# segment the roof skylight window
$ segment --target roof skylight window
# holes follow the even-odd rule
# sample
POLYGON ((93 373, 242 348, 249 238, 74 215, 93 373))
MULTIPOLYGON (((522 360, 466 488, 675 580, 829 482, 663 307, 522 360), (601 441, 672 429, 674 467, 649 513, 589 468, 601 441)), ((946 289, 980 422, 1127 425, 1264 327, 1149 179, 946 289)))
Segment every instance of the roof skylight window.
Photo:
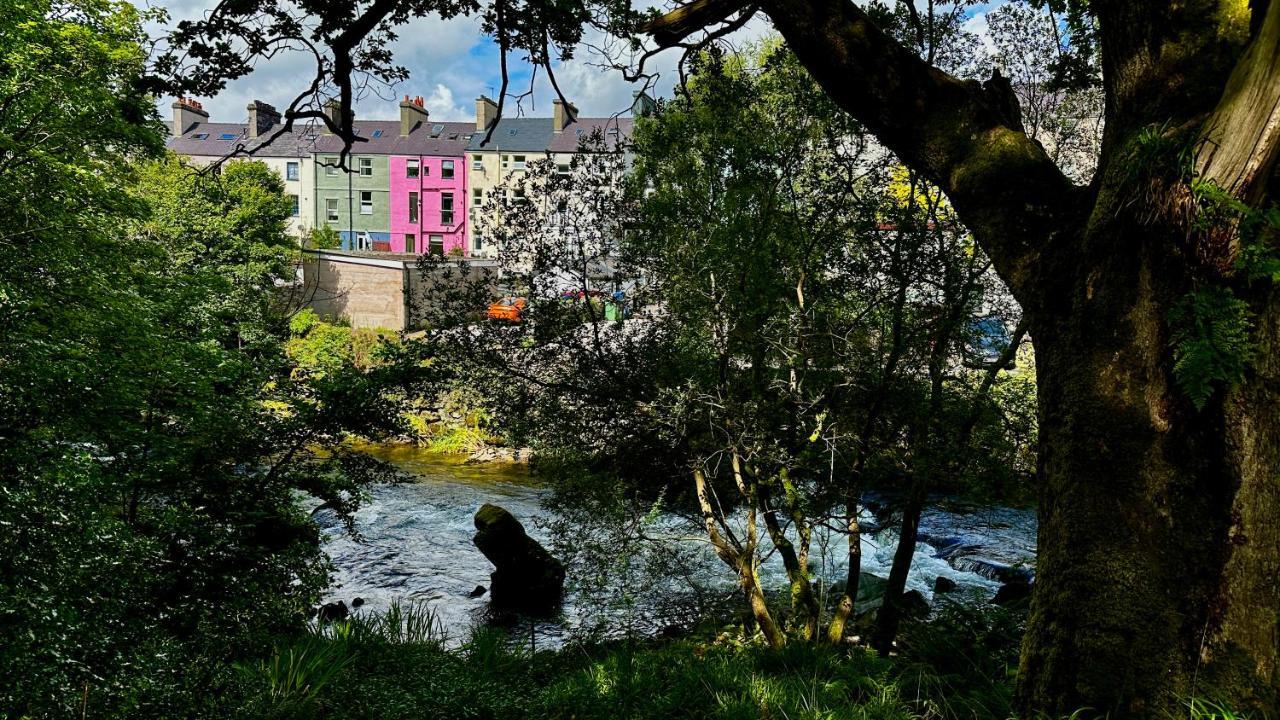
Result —
POLYGON ((440 124, 437 124, 432 127, 431 133, 431 137, 435 138, 440 136, 444 129, 444 125, 440 124))
POLYGON ((372 136, 374 138, 380 138, 383 134, 383 130, 379 129, 373 131, 372 136))
POLYGON ((236 139, 237 135, 233 133, 222 133, 219 138, 221 140, 231 140, 236 139))
POLYGON ((192 139, 199 140, 203 140, 208 138, 208 133, 197 133, 192 135, 192 139))

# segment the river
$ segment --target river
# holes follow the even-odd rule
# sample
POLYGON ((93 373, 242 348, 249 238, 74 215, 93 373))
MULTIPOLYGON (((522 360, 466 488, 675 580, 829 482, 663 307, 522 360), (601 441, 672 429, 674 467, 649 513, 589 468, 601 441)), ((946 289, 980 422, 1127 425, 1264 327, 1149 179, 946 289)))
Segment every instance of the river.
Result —
MULTIPOLYGON (((546 525, 555 518, 543 502, 550 492, 533 481, 522 466, 498 464, 470 465, 408 446, 378 446, 369 452, 393 464, 412 481, 373 486, 370 499, 355 515, 356 538, 347 534, 330 510, 319 510, 314 515, 326 533, 325 548, 337 569, 328 600, 364 600, 362 612, 376 612, 397 601, 424 604, 434 612, 444 630, 454 641, 465 638, 470 628, 486 621, 487 596, 469 597, 478 585, 488 586, 492 567, 472 543, 474 513, 485 501, 501 505, 522 521, 530 535, 549 546, 546 525)), ((992 596, 1005 576, 1030 573, 1034 564, 1035 518, 1033 510, 960 504, 942 499, 925 512, 908 584, 932 600, 935 579, 941 575, 956 582, 960 596, 979 600, 992 596)), ((537 643, 560 644, 571 629, 582 626, 592 609, 581 595, 571 592, 565 598, 563 618, 529 624, 537 643)), ((730 595, 733 580, 704 544, 690 539, 682 542, 698 584, 730 595)), ((814 544, 814 572, 828 579, 844 578, 844 538, 818 531, 814 544)), ((895 542, 891 528, 865 533, 863 541, 863 571, 887 577, 895 542)), ((641 596, 629 612, 642 618, 636 625, 653 630, 673 620, 641 596)), ((786 585, 778 559, 768 557, 761 571, 764 582, 773 588, 786 585)), ((697 538, 696 527, 679 533, 680 519, 663 517, 670 534, 697 538)), ((668 599, 678 583, 673 580, 661 592, 668 599)), ((874 529, 876 521, 868 514, 863 519, 874 529)))

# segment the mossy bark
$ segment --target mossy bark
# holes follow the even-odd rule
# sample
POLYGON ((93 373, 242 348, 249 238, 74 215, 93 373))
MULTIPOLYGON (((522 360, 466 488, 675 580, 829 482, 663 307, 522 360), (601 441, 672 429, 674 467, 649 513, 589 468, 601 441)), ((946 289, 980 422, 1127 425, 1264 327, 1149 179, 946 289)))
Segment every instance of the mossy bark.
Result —
POLYGON ((1040 491, 1037 578, 1023 650, 1018 694, 1023 708, 1065 714, 1086 707, 1120 716, 1174 713, 1188 696, 1221 698, 1240 707, 1275 709, 1280 679, 1276 672, 1280 580, 1280 358, 1280 297, 1274 287, 1242 288, 1256 314, 1257 360, 1237 388, 1220 388, 1205 408, 1197 409, 1179 390, 1173 378, 1168 321, 1170 307, 1197 281, 1198 270, 1167 248, 1186 234, 1174 225, 1155 222, 1150 207, 1135 208, 1131 194, 1118 184, 1116 193, 1105 192, 1081 243, 1093 251, 1082 258, 1067 304, 1035 316, 1032 331, 1037 353, 1040 413, 1040 491))

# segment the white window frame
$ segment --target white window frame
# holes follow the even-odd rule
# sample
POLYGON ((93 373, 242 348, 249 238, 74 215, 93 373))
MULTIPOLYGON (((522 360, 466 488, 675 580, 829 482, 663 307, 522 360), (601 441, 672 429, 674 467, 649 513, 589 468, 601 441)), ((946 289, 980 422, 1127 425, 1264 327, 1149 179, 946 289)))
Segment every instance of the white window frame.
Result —
POLYGON ((421 212, 421 197, 418 191, 410 191, 408 195, 408 222, 415 224, 419 223, 421 212))
POLYGON ((444 249, 444 234, 428 234, 428 242, 425 249, 427 254, 435 254, 431 252, 433 247, 438 242, 440 249, 439 255, 442 256, 445 254, 444 249))
POLYGON ((411 159, 406 160, 406 178, 416 178, 420 177, 421 171, 421 161, 418 159, 411 159))
POLYGON ((360 207, 359 214, 364 215, 373 215, 373 195, 372 191, 360 191, 360 207))
POLYGON ((372 177, 373 173, 373 157, 358 157, 357 162, 359 175, 362 177, 372 177))
POLYGON ((335 223, 340 221, 338 198, 326 198, 326 218, 327 222, 335 223))
POLYGON ((325 172, 326 176, 335 177, 338 173, 338 157, 325 157, 323 161, 325 165, 325 172))
POLYGON ((292 217, 300 217, 300 196, 296 194, 290 194, 289 196, 292 201, 292 217))
POLYGON ((442 167, 441 172, 441 178, 453 178, 455 175, 455 166, 453 160, 443 160, 441 163, 442 167))
POLYGON ((300 163, 297 161, 286 161, 286 175, 285 179, 288 181, 298 181, 300 178, 300 163))
POLYGON ((510 156, 505 154, 501 156, 501 169, 505 170, 509 169, 510 165, 510 156))
POLYGON ((478 187, 473 187, 472 198, 472 207, 481 207, 483 204, 483 189, 478 187))
POLYGON ((484 167, 483 162, 483 155, 473 154, 472 159, 471 169, 477 171, 483 171, 484 167))
POLYGON ((522 171, 526 170, 527 162, 527 155, 514 155, 512 165, 513 169, 517 171, 522 171))

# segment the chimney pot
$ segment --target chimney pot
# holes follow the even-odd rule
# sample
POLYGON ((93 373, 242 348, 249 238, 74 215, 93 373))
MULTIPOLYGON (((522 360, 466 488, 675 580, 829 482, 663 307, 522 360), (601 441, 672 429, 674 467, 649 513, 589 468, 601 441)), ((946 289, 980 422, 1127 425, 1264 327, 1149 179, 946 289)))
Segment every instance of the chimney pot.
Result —
POLYGON ((203 110, 201 105, 192 99, 179 97, 172 105, 173 114, 172 133, 175 137, 183 135, 195 125, 208 120, 209 114, 203 110))
POLYGON ((420 95, 412 99, 406 94, 404 100, 400 104, 400 137, 407 137, 419 123, 425 124, 428 120, 430 113, 424 108, 420 95))

